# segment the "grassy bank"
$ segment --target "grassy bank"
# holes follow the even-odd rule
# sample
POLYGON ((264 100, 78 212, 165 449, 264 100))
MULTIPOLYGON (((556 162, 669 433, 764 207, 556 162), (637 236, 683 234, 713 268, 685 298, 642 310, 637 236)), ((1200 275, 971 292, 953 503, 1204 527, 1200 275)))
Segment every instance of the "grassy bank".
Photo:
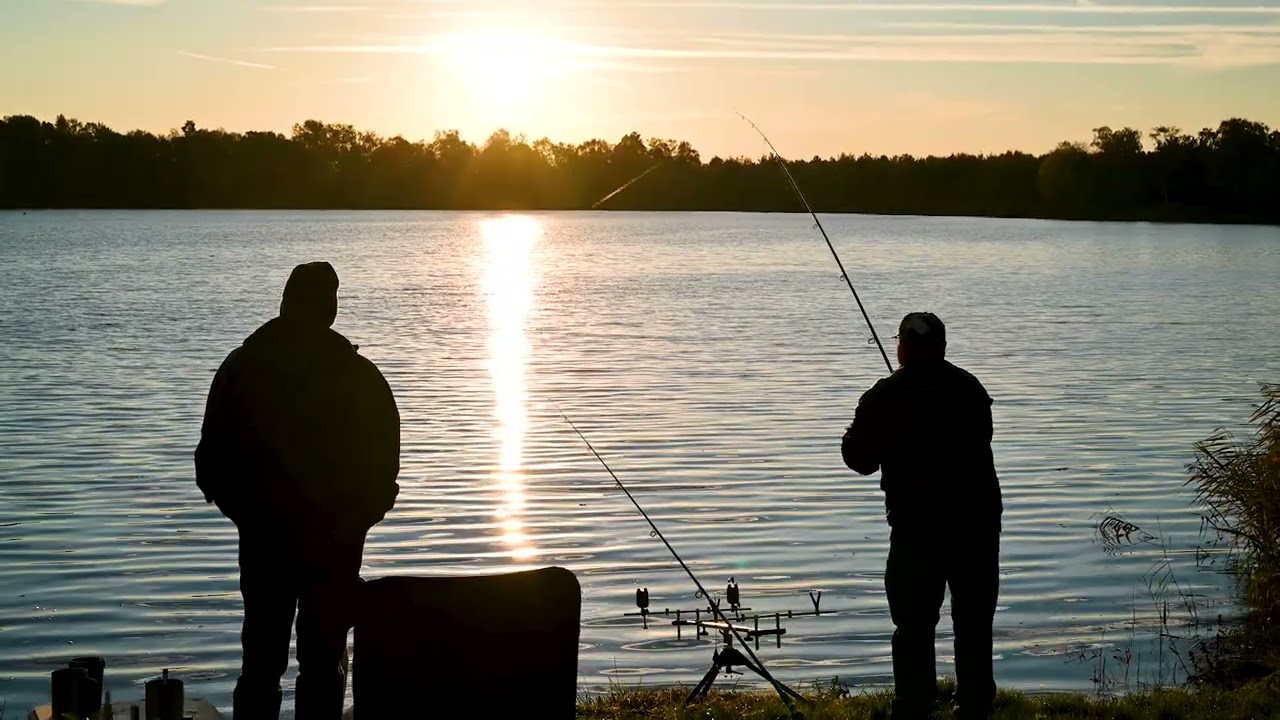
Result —
MULTIPOLYGON (((1001 692, 994 718, 1078 718, 1127 720, 1193 718, 1247 719, 1280 717, 1280 385, 1263 385, 1262 400, 1249 419, 1255 432, 1245 439, 1220 431, 1197 445, 1188 480, 1204 510, 1205 529, 1231 550, 1229 570, 1235 577, 1242 614, 1207 640, 1191 643, 1189 681, 1184 687, 1151 687, 1140 682, 1139 691, 1112 696, 1109 683, 1101 683, 1098 697, 1081 694, 1028 696, 1017 692, 1001 692)), ((753 719, 762 720, 791 718, 787 709, 773 692, 733 691, 713 693, 696 705, 684 706, 685 690, 619 690, 602 697, 584 700, 579 707, 579 718, 753 719)), ((813 703, 801 709, 806 720, 889 717, 890 692, 865 693, 833 685, 798 689, 813 703)), ((934 717, 949 717, 955 684, 944 681, 934 717)), ((1168 624, 1166 608, 1161 631, 1169 638, 1177 637, 1168 624)), ((1119 528, 1126 535, 1140 528, 1119 528)))
MULTIPOLYGON (((1209 687, 1190 689, 1162 689, 1143 694, 1111 699, 1097 699, 1082 695, 1027 696, 1016 692, 1000 692, 996 705, 995 719, 1070 718, 1106 720, 1174 720, 1180 718, 1212 718, 1227 720, 1280 717, 1280 674, 1228 689, 1209 687)), ((579 707, 578 718, 605 719, 726 720, 740 718, 754 720, 790 720, 790 714, 775 693, 735 691, 713 693, 695 705, 684 706, 685 690, 620 690, 600 698, 584 701, 579 707)), ((806 720, 888 718, 891 696, 886 692, 861 694, 839 686, 818 689, 796 688, 813 702, 810 706, 799 706, 806 720)), ((943 683, 934 718, 949 718, 954 684, 943 683)))

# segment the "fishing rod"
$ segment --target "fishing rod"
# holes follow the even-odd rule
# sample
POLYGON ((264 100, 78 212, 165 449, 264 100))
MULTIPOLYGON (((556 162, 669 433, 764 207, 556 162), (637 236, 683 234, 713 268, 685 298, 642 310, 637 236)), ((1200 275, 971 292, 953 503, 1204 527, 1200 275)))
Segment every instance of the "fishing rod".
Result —
MULTIPOLYGON (((654 533, 664 544, 698 589, 700 597, 709 599, 710 595, 702 584, 661 532, 651 518, 585 436, 557 405, 557 410, 604 468, 648 523, 654 533)), ((790 688, 778 681, 769 673, 733 624, 723 613, 718 602, 709 602, 710 607, 716 616, 738 641, 740 647, 744 649, 755 666, 751 668, 772 685, 794 718, 799 718, 800 714, 793 705, 792 698, 808 701, 790 688)))
POLYGON ((890 374, 894 372, 893 367, 850 278, 821 222, 790 172, 786 162, 763 131, 752 121, 739 111, 737 114, 753 128, 762 138, 769 147, 778 163, 786 174, 791 186, 811 216, 827 244, 840 270, 842 277, 846 282, 871 332, 872 336, 882 355, 890 374))
POLYGON ((656 163, 634 178, 599 200, 591 206, 593 210, 610 199, 622 192, 638 181, 646 176, 654 170, 658 168, 661 163, 656 163))

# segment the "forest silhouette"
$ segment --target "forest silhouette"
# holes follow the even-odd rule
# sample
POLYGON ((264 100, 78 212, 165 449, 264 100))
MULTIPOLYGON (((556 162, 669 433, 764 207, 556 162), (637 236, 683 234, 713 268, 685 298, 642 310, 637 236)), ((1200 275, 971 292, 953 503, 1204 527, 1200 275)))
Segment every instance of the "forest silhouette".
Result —
MULTIPOLYGON (((689 143, 628 134, 615 143, 597 139, 575 144, 526 140, 498 130, 481 145, 465 142, 457 131, 439 132, 428 142, 381 136, 346 125, 309 120, 294 126, 290 135, 271 132, 238 133, 198 127, 192 120, 163 136, 137 130, 122 134, 103 125, 58 116, 53 123, 24 115, 0 119, 0 208, 202 208, 587 210, 626 182, 648 173, 598 207, 605 210, 799 211, 803 209, 771 156, 704 159, 689 143)), ((919 157, 861 154, 789 161, 789 167, 817 212, 1061 218, 1066 219, 1280 223, 1280 130, 1235 117, 1192 135, 1174 127, 1158 127, 1145 134, 1132 128, 1095 127, 1091 144, 1065 142, 1043 155, 1016 152, 919 157)))

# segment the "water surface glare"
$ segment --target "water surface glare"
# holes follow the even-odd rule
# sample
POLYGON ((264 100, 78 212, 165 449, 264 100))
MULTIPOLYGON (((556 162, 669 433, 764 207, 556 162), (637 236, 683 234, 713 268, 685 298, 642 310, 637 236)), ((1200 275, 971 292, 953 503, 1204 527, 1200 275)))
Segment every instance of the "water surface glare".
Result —
MULTIPOLYGON (((783 681, 887 682, 891 631, 882 582, 888 535, 877 477, 859 478, 841 465, 838 442, 860 393, 884 373, 883 363, 821 237, 801 215, 254 212, 0 212, 0 697, 17 713, 47 699, 48 673, 74 655, 103 654, 116 699, 140 697, 143 683, 166 666, 225 709, 238 670, 240 613, 234 528, 199 495, 191 458, 212 373, 230 349, 275 313, 288 271, 298 262, 329 259, 341 275, 339 329, 382 368, 397 395, 402 417, 402 491, 397 506, 369 536, 363 575, 488 573, 558 564, 576 572, 584 592, 579 674, 583 685, 693 683, 706 671, 713 646, 656 621, 645 631, 630 617, 636 587, 649 587, 654 608, 697 607, 690 582, 556 410, 560 406, 596 446, 710 590, 736 578, 746 604, 760 611, 806 610, 811 589, 839 616, 791 621, 781 650, 763 644, 760 658, 783 681)), ((995 399, 995 451, 1006 501, 995 667, 1001 685, 1026 689, 1090 689, 1093 667, 1074 659, 1085 649, 1147 632, 1152 614, 1142 575, 1163 556, 1155 544, 1105 554, 1092 529, 1098 515, 1113 509, 1161 539, 1181 584, 1212 617, 1228 597, 1224 579, 1196 568, 1199 521, 1184 483, 1194 441, 1247 418, 1260 381, 1280 381, 1280 231, 1275 228, 833 216, 823 220, 883 339, 907 311, 931 309, 948 323, 951 359, 980 376, 995 399)), ((950 622, 939 626, 940 673, 951 669, 950 622)))

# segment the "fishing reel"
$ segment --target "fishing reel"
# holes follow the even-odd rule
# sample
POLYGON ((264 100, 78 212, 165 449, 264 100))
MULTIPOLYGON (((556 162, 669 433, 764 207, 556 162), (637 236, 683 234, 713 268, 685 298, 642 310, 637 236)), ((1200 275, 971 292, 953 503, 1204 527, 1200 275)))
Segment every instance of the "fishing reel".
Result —
MULTIPOLYGON (((635 589, 635 602, 638 612, 624 614, 628 616, 641 616, 644 629, 648 629, 648 616, 656 614, 667 616, 673 615, 677 618, 673 624, 679 628, 686 624, 695 625, 699 635, 706 635, 707 631, 702 620, 704 614, 710 618, 715 619, 721 607, 722 599, 718 597, 712 598, 707 597, 700 591, 694 594, 697 599, 705 599, 707 603, 706 607, 674 610, 667 608, 661 610, 651 609, 649 588, 645 587, 635 589), (687 615, 693 615, 696 620, 688 621, 683 618, 687 615)), ((732 576, 725 587, 724 600, 728 605, 728 611, 737 619, 742 619, 742 611, 751 609, 741 606, 741 591, 732 576)))

